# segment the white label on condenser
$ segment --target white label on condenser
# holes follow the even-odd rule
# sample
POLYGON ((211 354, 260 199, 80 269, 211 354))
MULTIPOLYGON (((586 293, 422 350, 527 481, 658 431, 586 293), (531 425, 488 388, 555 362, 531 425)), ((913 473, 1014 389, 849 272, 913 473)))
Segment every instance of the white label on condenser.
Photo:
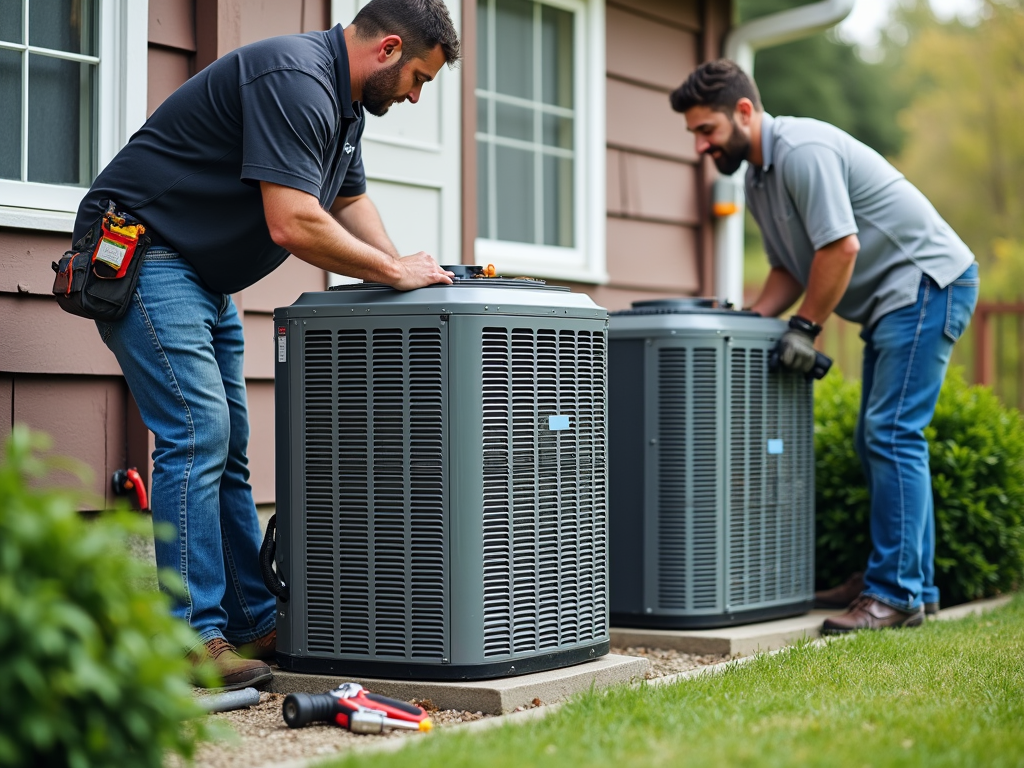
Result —
POLYGON ((781 439, 769 439, 767 442, 767 453, 771 455, 778 455, 784 453, 784 441, 781 439))
POLYGON ((549 416, 549 430, 556 431, 568 430, 570 426, 569 416, 556 415, 554 416, 549 416))
POLYGON ((286 334, 280 333, 277 337, 277 359, 278 363, 286 363, 286 334))
POLYGON ((125 246, 107 239, 103 238, 96 253, 95 259, 100 261, 116 269, 120 269, 125 257, 127 249, 125 246))

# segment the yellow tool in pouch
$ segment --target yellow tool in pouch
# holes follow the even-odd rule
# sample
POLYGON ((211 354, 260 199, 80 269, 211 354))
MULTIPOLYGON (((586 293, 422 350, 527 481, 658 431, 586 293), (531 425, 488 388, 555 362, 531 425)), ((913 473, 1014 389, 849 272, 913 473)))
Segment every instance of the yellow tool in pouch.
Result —
POLYGON ((59 305, 67 312, 96 320, 113 321, 120 319, 127 310, 135 291, 142 260, 151 243, 151 237, 146 231, 146 226, 131 214, 120 211, 114 202, 108 201, 105 212, 58 262, 52 264, 56 275, 52 291, 59 305))

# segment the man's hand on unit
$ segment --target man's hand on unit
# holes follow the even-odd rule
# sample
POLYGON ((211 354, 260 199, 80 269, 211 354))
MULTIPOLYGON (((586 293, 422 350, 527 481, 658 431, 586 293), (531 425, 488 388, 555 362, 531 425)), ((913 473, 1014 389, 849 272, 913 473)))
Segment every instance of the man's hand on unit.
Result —
POLYGON ((817 354, 814 346, 815 338, 821 330, 820 326, 799 316, 793 316, 789 322, 789 327, 777 343, 774 353, 783 367, 802 373, 808 373, 814 368, 817 354))
POLYGON ((399 290, 410 290, 437 283, 452 284, 453 273, 443 270, 431 255, 421 251, 415 254, 398 259, 398 264, 402 274, 398 281, 393 283, 393 287, 399 290))

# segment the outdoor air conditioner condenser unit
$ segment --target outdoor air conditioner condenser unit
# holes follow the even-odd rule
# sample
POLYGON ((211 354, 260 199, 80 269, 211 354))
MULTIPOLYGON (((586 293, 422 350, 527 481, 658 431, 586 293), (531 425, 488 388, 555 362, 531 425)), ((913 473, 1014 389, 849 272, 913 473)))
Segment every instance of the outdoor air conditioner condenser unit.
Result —
POLYGON ((609 363, 611 594, 612 626, 706 628, 801 614, 813 607, 814 563, 814 472, 812 383, 801 374, 769 372, 769 353, 787 326, 781 321, 717 307, 709 300, 641 301, 611 317, 609 363))
POLYGON ((382 285, 358 284, 302 295, 294 305, 275 311, 276 349, 277 500, 276 567, 289 595, 278 602, 277 657, 281 668, 300 672, 424 679, 481 679, 562 667, 604 655, 609 649, 607 579, 607 312, 584 295, 531 280, 471 277, 479 268, 458 268, 455 284, 401 292, 382 285))

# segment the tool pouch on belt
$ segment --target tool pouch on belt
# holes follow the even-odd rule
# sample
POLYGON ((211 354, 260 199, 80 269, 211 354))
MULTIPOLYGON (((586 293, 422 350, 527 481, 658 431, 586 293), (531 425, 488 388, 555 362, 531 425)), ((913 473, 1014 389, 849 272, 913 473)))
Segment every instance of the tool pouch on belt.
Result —
POLYGON ((59 261, 52 264, 56 276, 52 289, 59 305, 67 312, 95 320, 112 321, 120 319, 126 312, 135 289, 142 260, 151 243, 144 224, 136 218, 117 209, 114 203, 110 202, 105 212, 59 261))

